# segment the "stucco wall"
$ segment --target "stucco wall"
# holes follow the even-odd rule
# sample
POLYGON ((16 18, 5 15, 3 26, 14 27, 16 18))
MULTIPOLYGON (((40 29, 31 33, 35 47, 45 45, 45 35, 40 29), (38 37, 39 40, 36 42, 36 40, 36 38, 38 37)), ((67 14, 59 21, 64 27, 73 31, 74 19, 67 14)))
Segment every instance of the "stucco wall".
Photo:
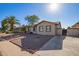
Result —
POLYGON ((62 29, 57 29, 57 35, 62 35, 62 29))
POLYGON ((46 35, 55 35, 55 24, 47 23, 48 22, 44 22, 40 24, 37 26, 37 32, 36 30, 37 34, 46 35), (51 32, 46 32, 46 26, 49 25, 51 26, 51 32), (39 26, 43 26, 43 32, 40 32, 39 30, 39 26))
POLYGON ((70 36, 79 36, 79 29, 73 28, 75 29, 70 28, 72 29, 67 29, 67 35, 70 36))

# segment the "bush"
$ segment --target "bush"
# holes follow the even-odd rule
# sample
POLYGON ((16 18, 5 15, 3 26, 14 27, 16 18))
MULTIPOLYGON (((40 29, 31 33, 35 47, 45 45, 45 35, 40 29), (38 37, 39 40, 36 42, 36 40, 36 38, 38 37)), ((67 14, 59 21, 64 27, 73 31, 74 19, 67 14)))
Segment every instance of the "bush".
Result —
POLYGON ((26 32, 26 27, 22 27, 24 28, 21 28, 21 32, 22 32, 26 33, 27 31, 26 32))

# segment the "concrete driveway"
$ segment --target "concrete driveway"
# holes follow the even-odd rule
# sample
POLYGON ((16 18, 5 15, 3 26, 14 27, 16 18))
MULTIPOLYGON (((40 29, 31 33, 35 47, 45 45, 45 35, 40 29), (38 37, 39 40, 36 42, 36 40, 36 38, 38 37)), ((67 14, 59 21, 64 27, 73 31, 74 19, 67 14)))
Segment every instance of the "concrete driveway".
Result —
MULTIPOLYGON (((73 37, 65 37, 61 36, 57 36, 53 38, 41 48, 40 49, 38 52, 35 53, 42 56, 79 56, 79 38, 73 37), (63 40, 63 41, 62 42, 62 40, 63 40)), ((34 53, 34 55, 35 55, 35 54, 34 53)))

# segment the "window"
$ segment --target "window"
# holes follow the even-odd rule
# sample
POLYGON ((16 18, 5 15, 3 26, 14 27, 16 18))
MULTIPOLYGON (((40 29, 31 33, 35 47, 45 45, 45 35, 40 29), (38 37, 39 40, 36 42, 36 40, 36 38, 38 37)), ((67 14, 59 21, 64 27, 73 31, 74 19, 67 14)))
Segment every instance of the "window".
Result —
POLYGON ((51 32, 51 26, 49 25, 50 26, 46 26, 46 32, 51 32))
POLYGON ((43 32, 43 26, 39 26, 39 31, 42 32, 43 32))

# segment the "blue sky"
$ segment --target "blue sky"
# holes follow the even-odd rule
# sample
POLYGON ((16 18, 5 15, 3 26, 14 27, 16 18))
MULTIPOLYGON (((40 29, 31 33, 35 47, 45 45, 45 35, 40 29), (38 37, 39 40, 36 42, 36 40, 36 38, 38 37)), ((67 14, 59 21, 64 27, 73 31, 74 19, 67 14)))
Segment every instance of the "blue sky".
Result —
POLYGON ((73 3, 67 4, 60 4, 59 9, 56 11, 50 11, 48 4, 49 6, 49 4, 42 3, 44 4, 40 3, 28 3, 24 4, 23 2, 23 4, 19 3, 12 3, 14 4, 10 3, 9 4, 7 3, 4 3, 0 4, 0 28, 1 26, 1 22, 5 17, 9 16, 13 15, 11 16, 16 16, 16 20, 17 18, 19 20, 21 24, 26 24, 26 22, 24 18, 25 18, 25 16, 29 15, 33 15, 34 14, 38 16, 39 16, 40 20, 45 20, 54 22, 59 21, 61 22, 62 26, 62 27, 67 28, 68 26, 72 26, 74 24, 79 21, 79 4, 75 3, 71 4, 73 3))

